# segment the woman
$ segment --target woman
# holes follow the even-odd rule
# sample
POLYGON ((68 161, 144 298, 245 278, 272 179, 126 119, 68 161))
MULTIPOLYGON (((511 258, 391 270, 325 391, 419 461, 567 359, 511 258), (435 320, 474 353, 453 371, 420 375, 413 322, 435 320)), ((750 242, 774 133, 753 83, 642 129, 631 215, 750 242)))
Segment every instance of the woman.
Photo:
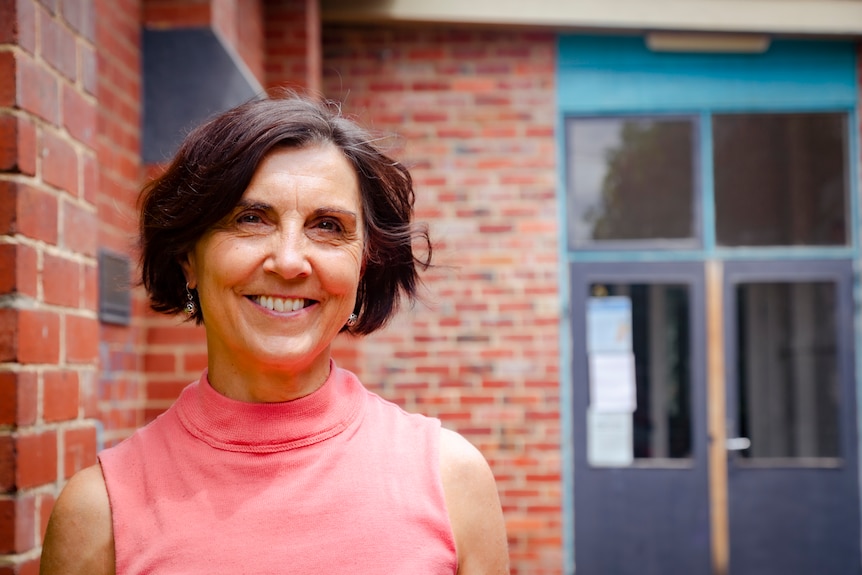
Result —
POLYGON ((378 151, 370 135, 327 105, 294 96, 250 102, 219 116, 189 134, 166 173, 142 193, 141 238, 142 277, 155 311, 184 312, 205 327, 209 367, 166 413, 122 443, 99 454, 99 465, 81 471, 70 480, 54 507, 43 546, 42 574, 249 573, 499 574, 508 572, 505 529, 493 476, 481 454, 458 434, 441 429, 437 420, 406 413, 363 388, 352 373, 336 367, 329 354, 337 333, 368 334, 382 327, 396 311, 400 296, 415 297, 418 268, 429 263, 414 255, 413 243, 428 236, 411 224, 414 191, 407 169, 378 151))

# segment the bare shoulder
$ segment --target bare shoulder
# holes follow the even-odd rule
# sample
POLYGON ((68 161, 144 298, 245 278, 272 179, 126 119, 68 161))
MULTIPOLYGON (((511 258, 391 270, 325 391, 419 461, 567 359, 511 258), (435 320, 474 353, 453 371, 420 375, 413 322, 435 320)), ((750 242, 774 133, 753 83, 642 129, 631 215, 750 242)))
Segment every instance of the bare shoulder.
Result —
POLYGON ((55 504, 48 525, 43 546, 40 575, 68 574, 113 575, 115 571, 114 546, 109 499, 100 466, 96 464, 77 473, 68 482, 55 504))
POLYGON ((443 429, 441 433, 441 472, 445 497, 455 538, 459 561, 459 575, 499 575, 509 573, 506 530, 495 479, 489 466, 482 454, 467 440, 455 432, 443 429))

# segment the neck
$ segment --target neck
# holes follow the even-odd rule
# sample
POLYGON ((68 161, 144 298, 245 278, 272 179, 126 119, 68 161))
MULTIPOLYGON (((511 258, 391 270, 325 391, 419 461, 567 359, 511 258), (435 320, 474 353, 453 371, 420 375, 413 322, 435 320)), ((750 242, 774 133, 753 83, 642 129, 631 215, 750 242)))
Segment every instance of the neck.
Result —
POLYGON ((306 366, 290 367, 281 365, 267 366, 258 364, 252 365, 242 365, 220 355, 211 354, 208 363, 208 378, 211 386, 222 395, 235 400, 254 403, 270 403, 291 401, 309 395, 321 387, 330 375, 330 357, 328 350, 306 366))

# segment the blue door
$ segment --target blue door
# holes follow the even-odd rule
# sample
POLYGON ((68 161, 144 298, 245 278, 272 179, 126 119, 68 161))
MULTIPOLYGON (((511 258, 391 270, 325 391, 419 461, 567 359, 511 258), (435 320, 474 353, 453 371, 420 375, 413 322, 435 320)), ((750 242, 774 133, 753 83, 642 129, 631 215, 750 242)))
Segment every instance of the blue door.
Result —
POLYGON ((573 367, 575 419, 574 434, 574 500, 577 573, 624 574, 708 574, 710 570, 710 528, 708 500, 705 350, 704 282, 702 266, 690 263, 605 263, 571 264, 572 318, 572 349, 585 351, 574 356, 573 367), (630 354, 634 356, 635 405, 622 410, 596 408, 597 398, 591 396, 591 356, 624 355, 589 351, 590 316, 598 312, 587 303, 600 303, 617 299, 629 303, 628 325, 630 354), (622 425, 629 437, 627 459, 613 459, 621 438, 602 432, 602 417, 611 425, 616 414, 629 418, 622 425))
POLYGON ((578 574, 648 574, 789 575, 861 573, 858 453, 859 313, 852 302, 859 282, 857 106, 856 47, 848 43, 774 41, 764 54, 674 54, 650 52, 642 38, 565 36, 560 39, 559 86, 563 243, 567 263, 570 455, 567 462, 569 559, 578 574))
POLYGON ((729 432, 737 442, 728 451, 730 573, 849 573, 860 572, 857 486, 856 397, 853 373, 852 266, 841 260, 802 262, 736 262, 727 265, 725 276, 726 342, 729 432))

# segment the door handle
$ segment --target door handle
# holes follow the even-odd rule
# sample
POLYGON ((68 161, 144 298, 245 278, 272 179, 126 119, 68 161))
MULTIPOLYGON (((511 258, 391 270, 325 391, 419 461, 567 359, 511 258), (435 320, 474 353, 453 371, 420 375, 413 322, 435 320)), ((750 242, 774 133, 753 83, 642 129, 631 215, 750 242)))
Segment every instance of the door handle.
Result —
POLYGON ((727 451, 739 451, 747 449, 751 447, 751 442, 749 438, 743 437, 737 437, 733 438, 727 438, 725 446, 727 451))

